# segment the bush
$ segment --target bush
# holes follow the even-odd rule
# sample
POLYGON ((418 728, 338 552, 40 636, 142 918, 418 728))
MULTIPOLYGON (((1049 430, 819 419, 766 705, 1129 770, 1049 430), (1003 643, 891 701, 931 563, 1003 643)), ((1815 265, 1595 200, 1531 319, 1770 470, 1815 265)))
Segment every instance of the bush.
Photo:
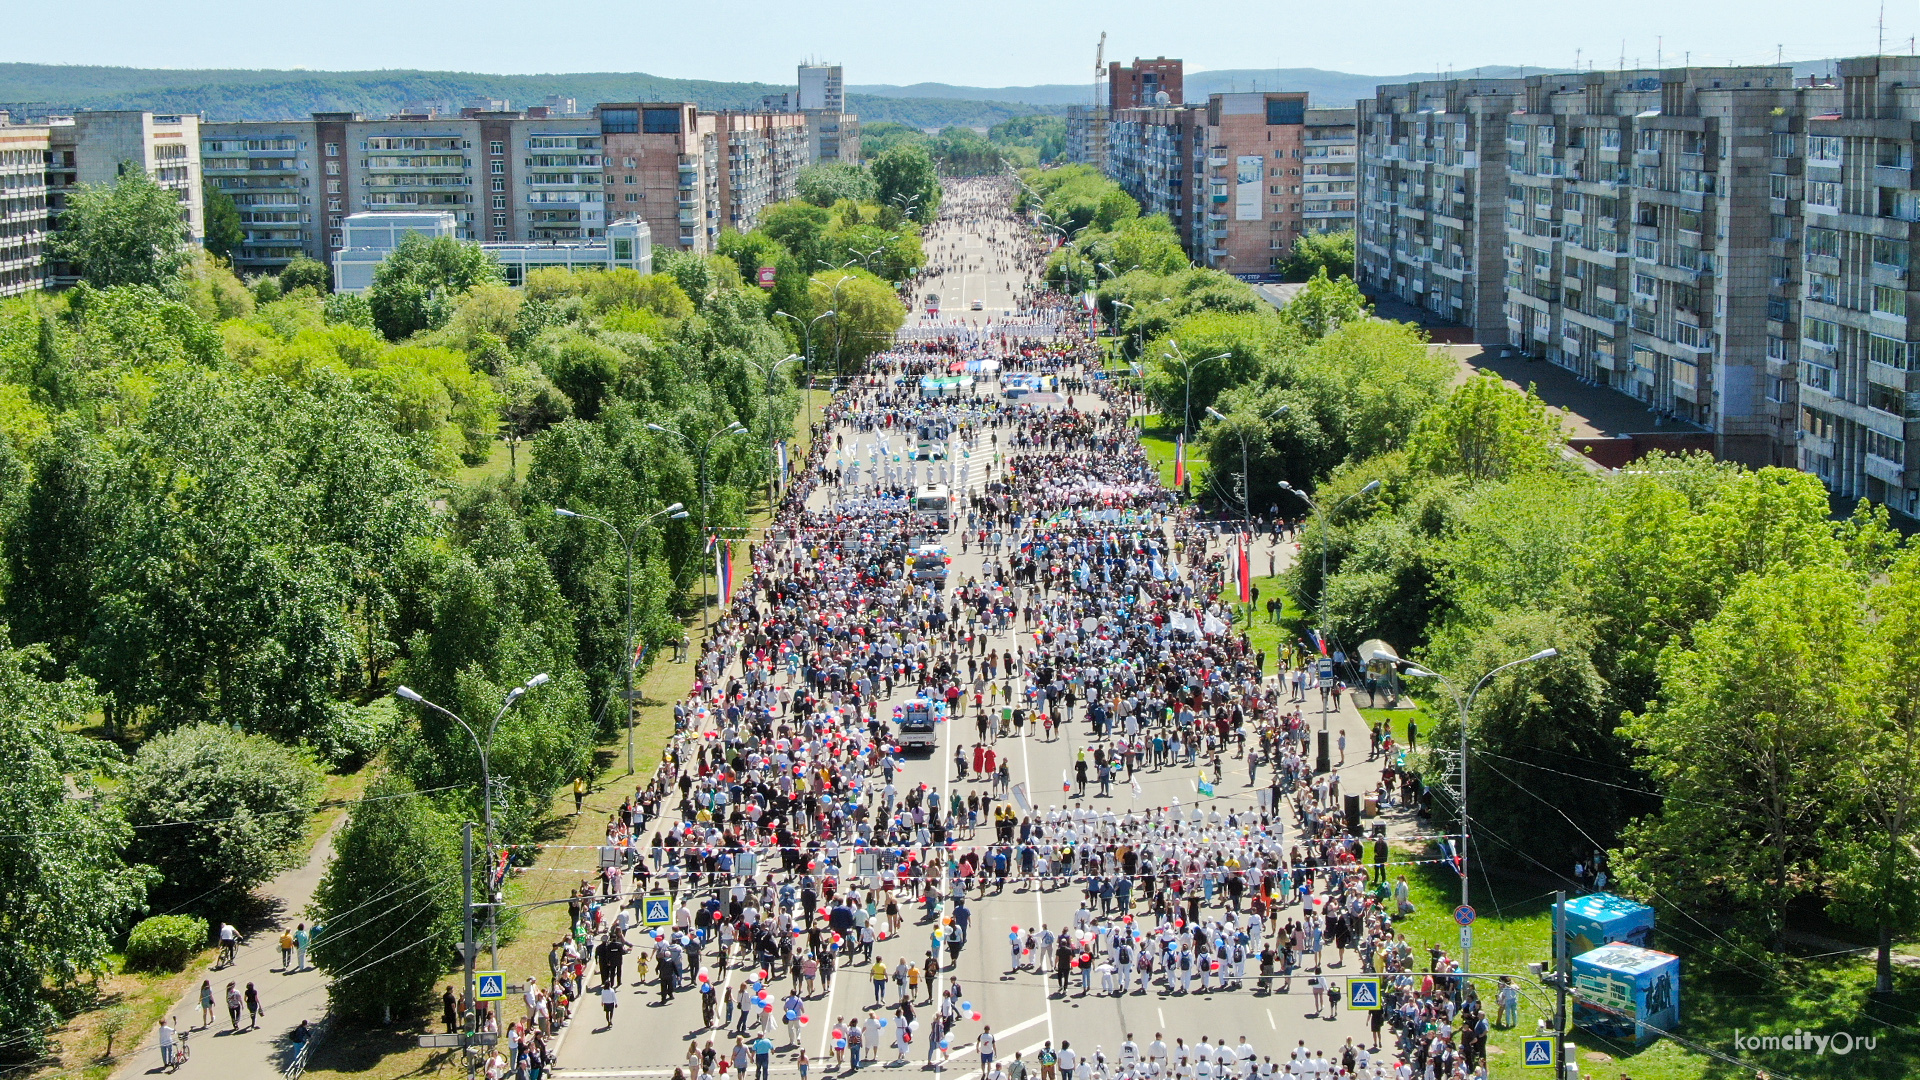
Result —
POLYGON ((305 752, 281 745, 268 738, 216 724, 198 724, 161 735, 143 744, 128 768, 120 796, 129 822, 139 828, 131 851, 135 859, 161 871, 165 878, 156 899, 210 911, 302 860, 301 840, 324 783, 321 774, 305 752))
POLYGON ((363 707, 339 706, 330 718, 319 727, 314 738, 315 750, 323 762, 337 771, 353 771, 373 758, 388 743, 399 726, 400 720, 391 698, 382 697, 363 707))
POLYGON ((205 919, 186 915, 161 915, 142 920, 130 932, 125 952, 128 969, 137 969, 178 971, 209 942, 209 925, 205 919))

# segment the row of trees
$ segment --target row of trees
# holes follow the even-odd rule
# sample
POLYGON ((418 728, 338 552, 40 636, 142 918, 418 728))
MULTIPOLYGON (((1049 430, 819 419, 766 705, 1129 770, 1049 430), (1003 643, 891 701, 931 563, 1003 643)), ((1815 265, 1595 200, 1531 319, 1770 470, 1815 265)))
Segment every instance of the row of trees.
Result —
POLYGON ((1065 120, 1059 116, 1032 115, 1003 121, 981 130, 951 125, 932 134, 904 124, 887 122, 869 124, 862 130, 862 155, 871 160, 901 146, 919 147, 935 160, 944 176, 985 176, 1001 174, 1009 167, 1027 169, 1053 163, 1065 152, 1065 120))
POLYGON ((409 237, 381 267, 369 296, 326 295, 308 266, 247 283, 187 242, 173 197, 137 170, 73 199, 54 249, 82 273, 76 289, 0 302, 0 708, 16 751, 0 764, 0 796, 15 830, 0 842, 0 922, 25 930, 0 960, 0 1027, 23 1033, 7 1051, 37 1052, 65 990, 101 971, 135 915, 180 909, 225 917, 238 896, 296 860, 323 773, 381 757, 384 775, 345 833, 313 916, 340 933, 315 953, 342 979, 335 1000, 347 1014, 415 1004, 425 983, 448 965, 448 935, 392 938, 392 950, 347 949, 375 924, 357 888, 389 888, 402 868, 423 883, 413 911, 443 932, 441 900, 459 893, 456 844, 458 821, 480 816, 479 768, 464 730, 386 696, 401 681, 463 717, 490 717, 507 689, 542 671, 552 680, 509 713, 492 739, 497 825, 506 842, 529 840, 556 790, 588 767, 596 736, 619 723, 626 651, 624 545, 614 531, 554 515, 560 506, 636 531, 632 614, 641 643, 677 640, 710 564, 698 526, 739 527, 768 486, 772 443, 791 436, 797 365, 777 366, 807 343, 851 369, 905 317, 891 283, 921 263, 913 199, 879 203, 887 190, 927 192, 932 170, 909 155, 892 173, 824 178, 852 186, 852 196, 775 208, 761 232, 726 236, 724 255, 660 254, 657 272, 537 270, 516 290, 477 245, 409 237), (687 519, 645 521, 674 501, 696 509, 687 519), (504 439, 507 469, 460 474, 491 459, 504 439), (780 270, 771 292, 751 282, 762 264, 780 270), (866 265, 833 254, 865 245, 866 265))

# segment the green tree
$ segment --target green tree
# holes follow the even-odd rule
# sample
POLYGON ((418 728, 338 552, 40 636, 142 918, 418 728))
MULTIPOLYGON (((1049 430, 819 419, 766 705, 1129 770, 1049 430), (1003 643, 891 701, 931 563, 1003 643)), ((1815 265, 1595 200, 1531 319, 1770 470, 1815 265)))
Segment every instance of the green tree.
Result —
POLYGON ((318 929, 311 949, 314 964, 329 976, 329 1006, 338 1015, 360 1019, 384 1019, 388 1010, 402 1017, 418 1009, 458 951, 462 927, 461 856, 457 824, 399 777, 383 776, 367 788, 367 800, 356 805, 340 835, 307 914, 318 929))
POLYGON ((1352 277, 1355 258, 1355 236, 1351 229, 1339 232, 1305 233, 1297 239, 1290 258, 1286 262, 1285 272, 1290 280, 1307 281, 1323 273, 1335 279, 1352 277))
POLYGON ((801 168, 796 178, 796 189, 801 199, 818 207, 832 207, 844 199, 863 204, 875 199, 875 186, 873 178, 866 169, 857 164, 844 162, 823 162, 801 168))
POLYGON ((1437 474, 1461 476, 1473 481, 1504 478, 1521 472, 1550 468, 1559 461, 1558 449, 1566 439, 1558 417, 1531 391, 1513 390, 1498 375, 1485 371, 1457 388, 1446 400, 1422 416, 1409 445, 1414 466, 1437 474))
POLYGON ((815 332, 816 366, 834 365, 835 372, 860 371, 867 357, 888 347, 906 317, 906 309, 887 283, 860 268, 827 270, 813 276, 810 287, 812 305, 816 310, 836 312, 835 317, 822 322, 815 332))
POLYGON ((332 286, 332 276, 330 268, 325 263, 302 256, 292 259, 278 276, 279 283, 284 292, 290 292, 302 288, 310 288, 321 294, 330 293, 332 286))
POLYGON ((137 829, 131 857, 159 869, 164 883, 155 896, 183 907, 211 912, 301 860, 300 844, 323 785, 320 773, 309 756, 268 739, 215 724, 198 724, 160 735, 142 745, 127 770, 120 795, 128 822, 137 829))
POLYGON ((68 196, 58 229, 48 240, 48 255, 75 267, 82 281, 101 289, 127 284, 171 288, 190 262, 189 229, 178 195, 155 182, 144 170, 127 163, 114 183, 85 186, 68 196))
POLYGON ((116 806, 98 791, 91 778, 112 765, 111 745, 72 733, 88 723, 97 701, 84 679, 44 680, 36 673, 51 662, 43 648, 7 649, 5 628, 0 626, 0 747, 0 818, 7 822, 7 835, 0 839, 0 924, 7 947, 0 949, 0 1022, 15 1042, 15 1055, 45 1051, 48 1029, 58 1018, 50 994, 68 990, 84 977, 104 975, 118 935, 141 906, 154 873, 147 867, 128 865, 121 856, 132 835, 116 806))
POLYGON ((1651 897, 1658 907, 1713 911, 1730 919, 1749 941, 1775 943, 1793 903, 1817 890, 1842 776, 1853 762, 1834 748, 1851 744, 1860 727, 1852 659, 1863 635, 1861 585, 1837 567, 1817 566, 1749 577, 1735 588, 1717 614, 1696 629, 1691 646, 1671 645, 1658 661, 1663 697, 1622 727, 1663 797, 1660 810, 1627 828, 1614 861, 1626 892, 1651 897))
POLYGON ((237 206, 230 194, 210 181, 203 181, 204 247, 210 253, 229 263, 246 238, 237 206))
POLYGON ((499 266, 478 244, 447 237, 426 238, 416 233, 408 233, 376 269, 369 297, 375 324, 390 340, 397 341, 423 330, 445 326, 462 295, 477 286, 502 282, 499 266))
POLYGON ((1372 307, 1351 278, 1330 278, 1325 267, 1321 267, 1282 310, 1282 317, 1297 327, 1309 338, 1318 340, 1342 326, 1367 319, 1372 307))
POLYGON ((877 201, 883 205, 912 206, 911 218, 925 225, 933 220, 940 200, 940 188, 932 159, 927 150, 920 145, 904 144, 887 150, 876 157, 870 165, 877 201))
POLYGON ((1851 684, 1864 694, 1861 730, 1847 742, 1846 756, 1858 761, 1857 774, 1843 769, 1836 778, 1840 792, 1829 850, 1832 899, 1830 910, 1837 918, 1876 935, 1876 994, 1892 994, 1892 953, 1895 939, 1920 928, 1920 660, 1912 645, 1920 630, 1920 551, 1903 551, 1868 597, 1869 628, 1851 684))

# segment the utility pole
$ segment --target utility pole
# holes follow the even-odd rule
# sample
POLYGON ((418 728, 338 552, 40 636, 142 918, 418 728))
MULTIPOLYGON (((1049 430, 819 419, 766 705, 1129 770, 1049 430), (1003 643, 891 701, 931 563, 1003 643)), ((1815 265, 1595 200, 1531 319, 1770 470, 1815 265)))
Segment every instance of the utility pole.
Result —
POLYGON ((463 822, 463 948, 465 992, 461 1025, 466 1035, 463 1046, 469 1080, 473 1077, 477 1065, 474 1043, 478 1028, 477 1001, 475 997, 475 946, 473 911, 473 823, 463 822))
POLYGON ((1553 925, 1554 964, 1556 973, 1555 1050, 1558 1076, 1565 1078, 1569 1062, 1567 1035, 1567 993, 1571 975, 1566 943, 1564 906, 1567 893, 1558 890, 1555 894, 1553 925))

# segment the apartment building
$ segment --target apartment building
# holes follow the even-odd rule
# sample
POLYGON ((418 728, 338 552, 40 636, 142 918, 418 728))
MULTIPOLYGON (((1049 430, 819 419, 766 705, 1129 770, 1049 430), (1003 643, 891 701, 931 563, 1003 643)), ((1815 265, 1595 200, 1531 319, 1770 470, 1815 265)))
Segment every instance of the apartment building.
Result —
POLYGON ((1365 290, 1391 295, 1473 329, 1476 341, 1505 341, 1505 228, 1501 214, 1490 212, 1505 196, 1506 124, 1524 80, 1460 79, 1379 86, 1373 99, 1358 102, 1359 155, 1356 278, 1365 290))
POLYGON ((1115 110, 1108 128, 1108 151, 1105 172, 1141 205, 1143 215, 1162 214, 1168 217, 1188 251, 1203 250, 1194 231, 1202 220, 1193 213, 1192 190, 1199 186, 1200 172, 1193 164, 1194 150, 1208 144, 1207 106, 1200 105, 1115 110))
POLYGON ((432 106, 414 106, 384 118, 369 119, 357 113, 315 113, 308 121, 207 123, 200 141, 209 183, 235 199, 247 237, 233 261, 243 273, 275 272, 300 255, 327 262, 343 245, 344 216, 361 211, 444 211, 454 214, 460 238, 496 242, 581 240, 600 236, 606 224, 597 123, 590 116, 558 114, 546 105, 519 111, 490 108, 507 103, 492 101, 445 116, 432 106))
POLYGON ((1355 224, 1357 149, 1356 120, 1357 110, 1349 108, 1310 108, 1305 112, 1305 129, 1302 142, 1302 233, 1323 233, 1351 231, 1355 224))
MULTIPOLYGON (((49 227, 55 227, 69 195, 82 186, 114 183, 129 166, 145 170, 161 187, 173 192, 180 204, 182 221, 188 226, 189 243, 200 244, 205 236, 201 182, 199 118, 193 115, 158 114, 141 110, 78 111, 71 117, 51 117, 45 168, 49 227)), ((47 266, 47 283, 66 286, 78 280, 72 268, 53 262, 47 266)))
POLYGON ((640 217, 648 223, 655 245, 672 245, 672 249, 704 253, 713 250, 725 219, 720 187, 723 170, 721 135, 716 115, 702 113, 694 103, 643 103, 599 104, 596 114, 606 159, 605 190, 609 206, 618 205, 618 217, 640 217))
MULTIPOLYGON (((637 218, 625 218, 608 225, 601 237, 574 242, 480 242, 480 247, 498 262, 508 286, 524 285, 528 273, 537 268, 592 269, 630 269, 644 275, 652 273, 652 250, 649 226, 637 218)), ((452 211, 371 211, 349 214, 343 223, 345 245, 332 256, 336 292, 363 293, 371 289, 378 266, 410 232, 428 239, 460 237, 464 227, 452 211)))
POLYGON ((810 163, 825 162, 839 162, 858 165, 861 160, 861 124, 857 115, 836 110, 807 110, 800 114, 804 119, 808 143, 807 152, 810 163))
POLYGON ((49 229, 46 178, 47 155, 51 147, 51 130, 47 125, 11 124, 8 114, 0 110, 0 298, 41 289, 44 275, 43 248, 49 229))
POLYGON ((761 211, 772 204, 797 197, 797 171, 812 160, 809 127, 803 114, 724 112, 715 114, 716 132, 726 149, 725 167, 718 174, 718 192, 724 226, 745 232, 757 226, 761 211))
POLYGON ((1108 62, 1108 108, 1112 113, 1124 109, 1184 104, 1183 61, 1162 56, 1151 60, 1135 59, 1131 66, 1116 61, 1108 62), (1168 96, 1163 101, 1159 96, 1162 92, 1168 96))
MULTIPOLYGON (((1877 500, 1910 517, 1920 517, 1920 468, 1906 468, 1906 445, 1920 439, 1920 312, 1913 295, 1914 242, 1920 238, 1920 191, 1913 190, 1915 159, 1920 149, 1920 57, 1880 57, 1840 60, 1836 69, 1838 86, 1813 91, 1818 103, 1807 110, 1804 136, 1789 131, 1774 138, 1801 161, 1801 175, 1770 175, 1767 180, 1790 216, 1797 197, 1801 211, 1800 337, 1769 353, 1768 373, 1783 407, 1791 390, 1795 463, 1818 476, 1839 496, 1877 500), (1772 355, 1798 345, 1798 372, 1772 355)), ((1791 338, 1791 319, 1766 324, 1791 338)))
POLYGON ((845 102, 843 72, 841 65, 802 63, 797 70, 798 93, 796 97, 798 109, 802 111, 816 110, 834 112, 845 112, 845 102))
POLYGON ((1069 105, 1066 111, 1066 123, 1064 159, 1067 163, 1088 164, 1105 173, 1109 170, 1108 155, 1111 115, 1106 105, 1095 106, 1069 105))

